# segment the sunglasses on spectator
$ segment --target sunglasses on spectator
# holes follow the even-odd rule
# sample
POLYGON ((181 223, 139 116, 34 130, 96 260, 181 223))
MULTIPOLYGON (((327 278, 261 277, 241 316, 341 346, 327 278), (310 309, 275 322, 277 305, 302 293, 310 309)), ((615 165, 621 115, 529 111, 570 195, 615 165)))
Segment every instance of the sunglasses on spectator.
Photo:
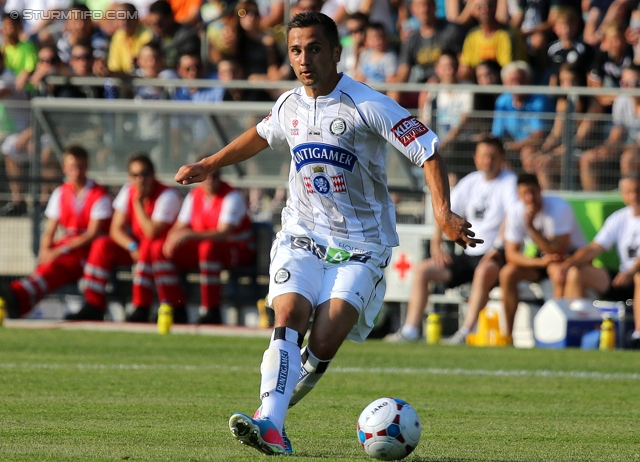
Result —
POLYGON ((348 32, 349 35, 353 35, 355 34, 362 33, 366 30, 365 29, 364 27, 360 28, 354 29, 349 29, 348 32))
POLYGON ((133 178, 147 178, 152 176, 152 172, 149 170, 143 170, 139 172, 129 172, 128 175, 133 178))
POLYGON ((636 88, 640 86, 640 80, 634 80, 632 81, 620 81, 620 87, 625 88, 636 88))
POLYGON ((38 61, 47 64, 52 64, 56 63, 56 59, 54 58, 39 58, 38 61))
POLYGON ((71 55, 72 59, 83 60, 88 60, 92 59, 92 56, 89 54, 84 54, 80 55, 71 55))

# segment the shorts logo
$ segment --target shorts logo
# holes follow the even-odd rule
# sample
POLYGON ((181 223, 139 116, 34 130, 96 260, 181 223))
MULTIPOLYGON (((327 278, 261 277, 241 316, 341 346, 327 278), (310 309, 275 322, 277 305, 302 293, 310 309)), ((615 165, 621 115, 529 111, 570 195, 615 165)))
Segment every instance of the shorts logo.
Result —
POLYGON ((342 173, 331 177, 324 172, 324 167, 316 166, 312 170, 314 172, 311 177, 303 177, 307 193, 312 194, 317 193, 323 196, 328 197, 335 193, 346 193, 346 184, 342 173))
POLYGON ((345 120, 341 118, 336 118, 331 122, 330 127, 330 132, 335 136, 339 136, 345 133, 347 128, 347 124, 345 120))
POLYGON ((392 128, 392 132, 399 141, 405 146, 409 145, 413 141, 428 132, 429 130, 425 125, 414 117, 410 116, 400 121, 392 128))
POLYGON ((297 136, 299 135, 299 131, 298 124, 299 124, 298 119, 293 119, 291 123, 292 123, 291 132, 290 130, 291 136, 297 136))
POLYGON ((274 277, 274 282, 277 284, 282 284, 288 281, 290 277, 290 275, 289 271, 284 268, 280 268, 276 273, 274 277))

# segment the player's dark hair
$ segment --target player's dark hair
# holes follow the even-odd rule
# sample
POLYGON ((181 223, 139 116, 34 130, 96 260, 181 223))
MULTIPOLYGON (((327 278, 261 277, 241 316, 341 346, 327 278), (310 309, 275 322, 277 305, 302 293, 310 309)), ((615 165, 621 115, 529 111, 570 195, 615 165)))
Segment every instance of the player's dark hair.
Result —
POLYGON ((500 139, 491 134, 485 134, 478 140, 477 145, 484 144, 495 147, 503 158, 505 155, 504 146, 500 139))
POLYGON ((537 177, 535 174, 527 173, 519 173, 517 179, 517 184, 518 186, 523 185, 528 185, 535 186, 538 188, 540 188, 539 182, 537 177))
POLYGON ((316 12, 303 12, 294 16, 287 27, 287 39, 291 30, 297 28, 307 28, 315 26, 321 26, 325 34, 332 48, 340 45, 340 39, 336 23, 328 16, 322 13, 316 12))
POLYGON ((147 154, 143 152, 135 152, 130 155, 128 159, 127 166, 130 167, 133 163, 137 162, 141 163, 153 174, 155 174, 155 168, 153 162, 147 154))
POLYGON ((64 155, 69 155, 79 160, 82 160, 88 162, 88 153, 86 149, 82 146, 78 144, 70 144, 65 147, 63 151, 64 155))

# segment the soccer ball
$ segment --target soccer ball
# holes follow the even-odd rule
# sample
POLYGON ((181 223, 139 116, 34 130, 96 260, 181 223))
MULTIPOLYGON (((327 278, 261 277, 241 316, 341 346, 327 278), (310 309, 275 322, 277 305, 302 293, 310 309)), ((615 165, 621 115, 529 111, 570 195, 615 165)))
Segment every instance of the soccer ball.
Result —
POLYGON ((365 452, 373 458, 381 460, 399 460, 410 454, 417 446, 421 436, 422 426, 418 415, 411 405, 401 399, 386 397, 375 400, 363 410, 358 420, 357 427, 358 438, 365 452))

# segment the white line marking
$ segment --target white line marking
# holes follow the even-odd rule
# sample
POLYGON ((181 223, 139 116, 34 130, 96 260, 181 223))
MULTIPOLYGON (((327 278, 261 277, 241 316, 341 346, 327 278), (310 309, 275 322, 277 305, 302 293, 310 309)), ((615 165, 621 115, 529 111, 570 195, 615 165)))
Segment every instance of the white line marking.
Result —
MULTIPOLYGON (((583 371, 524 370, 494 370, 478 369, 402 368, 382 368, 334 367, 329 369, 333 373, 366 374, 416 375, 456 375, 506 377, 575 378, 609 380, 640 380, 640 373, 610 373, 583 371)), ((31 370, 45 369, 54 370, 67 370, 71 369, 82 370, 162 370, 195 371, 219 370, 226 371, 258 371, 259 367, 253 367, 214 365, 205 366, 199 365, 173 365, 151 364, 75 364, 51 363, 47 364, 33 363, 0 363, 0 369, 31 370)))

